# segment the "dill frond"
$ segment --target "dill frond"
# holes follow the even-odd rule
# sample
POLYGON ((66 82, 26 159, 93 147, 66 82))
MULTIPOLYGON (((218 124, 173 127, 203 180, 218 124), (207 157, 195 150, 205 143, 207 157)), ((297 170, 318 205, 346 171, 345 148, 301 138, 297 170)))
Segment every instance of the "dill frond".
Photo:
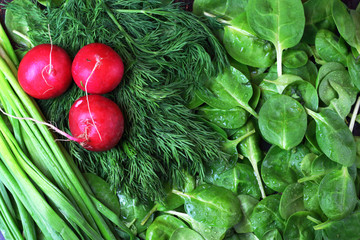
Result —
MULTIPOLYGON (((184 106, 194 95, 196 90, 201 88, 204 79, 215 76, 227 63, 225 52, 218 40, 212 35, 208 22, 188 12, 182 11, 177 4, 163 5, 160 1, 128 0, 67 0, 62 7, 29 12, 14 2, 7 6, 17 13, 27 17, 30 29, 29 38, 36 45, 49 42, 47 24, 50 24, 51 34, 54 44, 61 46, 73 57, 81 47, 89 43, 100 42, 108 45, 117 51, 124 61, 126 70, 121 84, 111 93, 106 95, 120 106, 126 119, 125 132, 119 146, 109 151, 97 153, 87 151, 75 143, 69 142, 66 146, 78 161, 80 167, 85 171, 93 172, 107 179, 113 186, 142 199, 160 199, 164 195, 163 182, 171 182, 181 185, 184 178, 182 171, 184 169, 193 175, 203 176, 206 163, 219 160, 223 157, 216 134, 209 128, 190 110, 184 106)), ((73 102, 85 93, 74 85, 62 97, 38 102, 49 120, 56 122, 61 129, 68 129, 68 112, 73 102)))

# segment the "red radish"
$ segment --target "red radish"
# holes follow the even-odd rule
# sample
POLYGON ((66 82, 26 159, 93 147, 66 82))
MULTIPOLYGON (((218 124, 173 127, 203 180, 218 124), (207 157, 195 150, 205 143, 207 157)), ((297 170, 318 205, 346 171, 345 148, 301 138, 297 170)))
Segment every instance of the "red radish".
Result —
POLYGON ((23 90, 31 96, 38 99, 47 99, 57 97, 64 93, 68 88, 72 82, 71 71, 71 60, 65 50, 55 45, 47 44, 41 44, 31 49, 24 57, 20 63, 18 71, 18 79, 23 90))
POLYGON ((124 66, 121 57, 110 47, 101 43, 94 43, 84 46, 76 55, 72 64, 72 75, 74 80, 78 87, 88 93, 95 94, 104 94, 114 90, 121 80, 124 72, 124 66))
POLYGON ((99 95, 90 95, 88 96, 84 96, 75 101, 70 110, 69 115, 69 125, 71 133, 76 138, 85 140, 82 144, 85 149, 96 152, 109 150, 115 146, 121 139, 124 129, 124 119, 121 111, 117 104, 109 99, 99 95))

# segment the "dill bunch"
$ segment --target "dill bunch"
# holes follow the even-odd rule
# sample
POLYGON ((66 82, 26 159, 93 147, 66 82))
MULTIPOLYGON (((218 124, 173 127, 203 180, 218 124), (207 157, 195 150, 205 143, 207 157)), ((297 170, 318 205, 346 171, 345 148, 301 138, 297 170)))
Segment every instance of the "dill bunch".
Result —
MULTIPOLYGON (((193 175, 199 175, 202 179, 205 169, 205 164, 225 158, 219 148, 217 135, 201 121, 185 104, 194 97, 196 91, 202 86, 204 79, 212 77, 219 73, 227 63, 225 52, 209 28, 209 23, 191 13, 183 11, 175 4, 167 4, 154 0, 108 0, 104 1, 94 0, 68 0, 59 8, 36 9, 31 11, 15 2, 8 4, 7 8, 26 18, 29 29, 28 36, 34 45, 49 43, 48 30, 47 26, 50 26, 53 43, 64 48, 73 57, 81 47, 89 43, 100 42, 109 45, 119 53, 125 63, 125 72, 121 84, 111 93, 106 95, 120 106, 124 114, 126 122, 123 138, 117 147, 108 151, 96 153, 85 150, 76 143, 70 142, 65 145, 78 161, 79 166, 85 171, 92 172, 107 179, 113 186, 141 199, 160 200, 164 195, 163 183, 171 182, 181 186, 184 180, 183 170, 193 175)), ((39 102, 41 108, 49 120, 57 123, 58 127, 68 131, 68 113, 73 102, 85 93, 74 85, 64 95, 58 98, 39 102)))

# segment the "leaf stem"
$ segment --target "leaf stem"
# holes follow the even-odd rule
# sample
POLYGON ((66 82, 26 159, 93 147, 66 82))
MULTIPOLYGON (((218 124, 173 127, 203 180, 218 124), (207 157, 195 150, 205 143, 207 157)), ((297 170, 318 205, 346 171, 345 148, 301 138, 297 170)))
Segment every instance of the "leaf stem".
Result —
POLYGON ((277 70, 278 76, 279 78, 282 74, 282 51, 283 51, 279 42, 276 46, 276 50, 277 62, 277 70))
POLYGON ((172 192, 173 193, 181 197, 185 197, 188 198, 189 196, 189 195, 180 191, 173 189, 172 192))
POLYGON ((158 206, 156 203, 154 206, 146 215, 142 220, 141 223, 142 226, 145 225, 148 220, 153 213, 157 211, 158 206))
POLYGON ((309 181, 315 180, 320 177, 325 175, 326 174, 328 173, 326 172, 322 173, 321 173, 313 175, 306 177, 305 177, 298 179, 298 183, 301 183, 309 181))
POLYGON ((352 115, 349 126, 350 131, 352 132, 355 125, 356 118, 358 114, 360 106, 360 96, 359 96, 355 105, 352 115))
POLYGON ((313 223, 320 225, 318 224, 322 224, 323 223, 319 220, 309 215, 307 217, 308 221, 309 220, 313 222, 315 222, 313 223))
POLYGON ((321 230, 325 228, 330 224, 331 224, 332 221, 329 220, 323 223, 321 223, 313 227, 315 231, 316 230, 321 230))
POLYGON ((9 39, 1 23, 0 25, 0 39, 2 47, 4 48, 6 53, 10 56, 10 58, 14 65, 19 65, 19 61, 17 57, 9 39))
POLYGON ((258 183, 262 198, 265 199, 266 197, 266 195, 260 174, 257 163, 255 162, 254 164, 251 162, 254 172, 256 179, 258 183))

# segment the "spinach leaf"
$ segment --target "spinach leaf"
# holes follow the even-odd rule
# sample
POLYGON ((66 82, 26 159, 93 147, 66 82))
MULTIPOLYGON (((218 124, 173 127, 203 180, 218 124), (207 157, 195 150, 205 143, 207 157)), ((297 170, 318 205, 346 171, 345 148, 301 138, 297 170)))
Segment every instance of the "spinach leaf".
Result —
POLYGON ((228 238, 225 238, 225 240, 259 240, 259 238, 258 238, 252 233, 246 233, 242 234, 237 234, 232 236, 228 238))
POLYGON ((338 62, 344 64, 342 65, 346 65, 346 60, 348 53, 347 45, 346 44, 342 38, 340 38, 330 31, 325 29, 322 29, 317 32, 315 42, 315 46, 317 53, 324 61, 329 62, 338 62))
POLYGON ((254 208, 258 203, 259 201, 255 198, 254 198, 249 195, 239 195, 238 198, 240 201, 242 211, 243 215, 239 223, 234 226, 235 231, 238 233, 248 233, 252 232, 252 229, 250 219, 249 219, 252 212, 254 208))
POLYGON ((289 49, 289 50, 284 51, 283 58, 283 65, 288 68, 298 68, 304 66, 308 61, 308 56, 306 52, 302 50, 289 49))
MULTIPOLYGON (((324 65, 320 67, 316 80, 316 86, 315 84, 316 89, 318 89, 320 82, 329 74, 336 71, 341 71, 346 72, 346 70, 344 66, 340 63, 334 62, 328 62, 330 63, 325 63, 324 65)), ((344 74, 346 74, 345 72, 344 74)))
POLYGON ((289 161, 291 170, 295 173, 297 179, 301 178, 304 176, 302 166, 303 159, 311 153, 311 152, 308 147, 307 147, 303 144, 301 144, 296 147, 290 150, 290 157, 289 161))
POLYGON ((307 125, 307 116, 305 110, 302 105, 292 98, 288 96, 284 95, 275 95, 268 99, 265 103, 261 108, 259 114, 259 129, 263 136, 269 143, 274 144, 284 149, 290 149, 298 145, 302 140, 305 134, 307 125))
POLYGON ((302 40, 309 44, 314 45, 315 43, 315 37, 317 32, 321 29, 327 29, 332 31, 336 27, 332 17, 331 6, 331 0, 307 0, 303 5, 306 19, 305 26, 304 34, 302 40))
POLYGON ((290 96, 299 102, 304 106, 312 110, 317 111, 319 103, 319 100, 318 95, 314 86, 308 82, 303 80, 301 81, 297 81, 290 84, 286 87, 282 93, 284 95, 290 96))
POLYGON ((171 235, 169 240, 190 240, 188 239, 195 240, 204 240, 204 239, 200 234, 193 230, 188 228, 178 228, 178 229, 174 231, 172 235, 171 235))
POLYGON ((120 214, 120 206, 119 201, 116 195, 115 191, 113 191, 111 185, 97 175, 91 173, 87 173, 83 175, 86 179, 95 197, 103 204, 108 208, 118 215, 120 214))
POLYGON ((311 180, 316 180, 316 178, 320 177, 320 179, 328 173, 341 168, 341 165, 335 162, 330 160, 326 155, 323 154, 319 156, 312 162, 311 169, 311 176, 313 179, 311 180))
POLYGON ((254 67, 269 67, 274 63, 275 59, 275 51, 270 42, 264 40, 257 37, 256 33, 251 29, 249 25, 247 20, 247 16, 246 12, 243 12, 234 19, 227 24, 224 28, 223 44, 229 55, 237 61, 244 64, 254 67))
POLYGON ((65 0, 38 0, 36 1, 45 6, 57 7, 60 6, 64 1, 65 3, 65 0))
POLYGON ((295 82, 300 81, 302 81, 303 80, 299 77, 295 75, 288 74, 284 74, 278 77, 274 80, 270 80, 264 79, 264 82, 269 82, 267 83, 275 84, 277 90, 280 95, 288 85, 295 82))
POLYGON ((354 10, 350 10, 350 14, 345 4, 339 0, 333 0, 332 5, 332 13, 334 21, 338 30, 340 34, 345 40, 349 45, 357 49, 357 50, 360 54, 360 25, 358 24, 360 19, 360 13, 354 10))
MULTIPOLYGON (((318 70, 316 66, 312 61, 308 61, 306 65, 298 68, 288 68, 284 66, 283 69, 283 74, 288 74, 297 76, 315 86, 318 73, 318 70)), ((265 78, 269 80, 274 80, 278 78, 277 70, 275 65, 272 65, 265 78)))
POLYGON ((173 210, 179 207, 184 204, 184 200, 182 198, 171 192, 171 189, 161 201, 157 201, 155 206, 157 211, 166 211, 173 210))
POLYGON ((206 106, 199 107, 198 110, 198 114, 206 119, 222 128, 229 129, 234 129, 242 127, 247 121, 249 115, 243 108, 237 107, 228 110, 218 109, 205 105, 206 106))
POLYGON ((195 220, 187 214, 179 212, 171 211, 166 212, 170 214, 177 216, 188 223, 194 231, 198 232, 205 240, 221 240, 224 238, 225 234, 228 229, 226 228, 213 227, 195 220))
POLYGON ((347 62, 348 72, 349 72, 352 84, 359 90, 360 90, 360 62, 351 54, 350 53, 347 57, 347 62))
POLYGON ((224 139, 222 143, 222 148, 221 148, 223 152, 229 154, 230 158, 230 161, 234 163, 237 161, 238 157, 238 152, 237 148, 238 144, 248 137, 254 134, 256 130, 252 130, 248 132, 241 136, 239 136, 237 135, 235 139, 231 140, 227 139, 224 139))
POLYGON ((314 227, 316 231, 323 230, 324 230, 324 235, 325 239, 332 240, 340 239, 353 240, 358 240, 360 236, 359 232, 360 226, 360 211, 358 210, 341 220, 333 221, 328 221, 322 224, 318 225, 314 227))
POLYGON ((262 236, 262 239, 273 240, 281 240, 283 239, 280 233, 277 229, 273 229, 268 231, 262 236))
POLYGON ((289 185, 285 188, 285 189, 281 197, 279 209, 280 214, 283 219, 287 219, 293 214, 299 211, 301 211, 305 210, 303 196, 303 185, 300 183, 294 183, 289 185))
MULTIPOLYGON (((266 197, 263 185, 258 167, 258 165, 261 161, 263 159, 263 155, 259 144, 259 135, 256 131, 255 133, 245 139, 239 143, 238 148, 239 150, 242 155, 249 159, 251 165, 252 165, 257 182, 257 184, 259 187, 261 194, 262 198, 266 197)), ((243 135, 254 130, 255 130, 255 125, 254 120, 250 119, 245 126, 239 129, 234 135, 235 137, 243 135)))
POLYGON ((284 221, 281 217, 279 213, 280 195, 272 195, 267 197, 258 203, 255 207, 250 217, 250 221, 254 232, 256 236, 260 238, 268 231, 274 229, 278 229, 281 233, 284 229, 284 221))
POLYGON ((176 194, 184 198, 185 202, 184 206, 186 213, 198 222, 206 224, 210 226, 222 228, 229 228, 233 226, 239 222, 242 216, 242 214, 238 198, 229 190, 224 188, 209 184, 205 184, 200 186, 199 186, 193 191, 189 193, 184 193, 177 191, 172 191, 176 194))
POLYGON ((260 190, 257 186, 257 181, 253 170, 251 166, 241 163, 237 163, 233 168, 229 169, 222 173, 217 176, 213 184, 230 190, 237 195, 241 194, 245 194, 250 195, 258 199, 261 197, 260 190))
POLYGON ((303 6, 301 0, 248 0, 247 16, 250 27, 256 32, 258 36, 273 43, 275 47, 277 56, 278 75, 282 75, 282 51, 287 48, 290 48, 298 44, 303 34, 305 23, 305 18, 303 6))
POLYGON ((322 80, 319 85, 319 90, 318 88, 320 100, 321 99, 326 105, 329 105, 333 99, 337 98, 340 95, 342 95, 347 94, 349 97, 352 105, 354 103, 356 98, 357 92, 358 92, 356 88, 352 85, 349 73, 348 72, 344 70, 339 70, 341 71, 333 71, 327 74, 322 80), (337 89, 334 88, 334 83, 337 84, 337 89), (343 89, 340 93, 338 90, 340 87, 343 89))
POLYGON ((233 67, 228 67, 230 68, 225 69, 223 74, 221 74, 215 78, 209 79, 206 83, 206 88, 198 95, 202 100, 209 105, 215 108, 227 110, 237 107, 241 107, 257 118, 257 113, 253 110, 249 104, 249 100, 252 98, 253 92, 251 84, 244 74, 239 71, 233 67))
POLYGON ((149 226, 146 232, 146 240, 168 240, 173 233, 179 228, 188 228, 186 224, 184 222, 177 218, 170 215, 161 215, 157 217, 156 217, 152 224, 149 226))
POLYGON ((303 211, 299 211, 290 216, 290 217, 286 223, 286 224, 283 236, 285 240, 314 240, 315 238, 315 232, 313 228, 315 224, 306 217, 310 216, 314 216, 312 213, 303 211))
POLYGON ((264 182, 267 186, 276 191, 281 192, 285 190, 286 186, 297 181, 297 177, 295 172, 291 168, 291 151, 284 150, 276 146, 272 146, 265 157, 262 163, 261 170, 261 175, 264 182))
POLYGON ((206 14, 206 12, 216 15, 225 17, 228 19, 230 19, 236 16, 244 11, 247 5, 247 0, 243 0, 239 1, 235 0, 195 0, 193 4, 193 12, 198 15, 206 14))
MULTIPOLYGON (((313 162, 317 157, 317 155, 313 153, 308 153, 308 154, 304 156, 300 164, 301 170, 301 171, 305 177, 306 176, 311 175, 311 167, 313 162)), ((303 179, 299 179, 298 182, 304 182, 303 179)))
POLYGON ((320 206, 325 215, 329 218, 334 220, 341 219, 349 215, 354 209, 357 203, 357 196, 354 183, 346 167, 344 167, 340 170, 337 170, 327 174, 320 183, 318 193, 320 206))
POLYGON ((320 148, 325 155, 332 160, 336 162, 345 166, 350 166, 354 164, 356 159, 356 148, 354 138, 348 127, 338 114, 331 110, 327 109, 324 109, 319 112, 321 113, 316 113, 310 110, 307 110, 308 114, 315 120, 316 124, 316 138, 320 148))
MULTIPOLYGON (((29 26, 27 21, 35 21, 31 15, 30 16, 29 20, 24 16, 19 14, 15 11, 10 8, 5 11, 5 22, 6 28, 12 40, 17 44, 28 49, 35 47, 34 46, 28 37, 29 26)), ((14 0, 18 4, 26 8, 30 11, 34 8, 34 5, 32 4, 27 0, 14 0)))
POLYGON ((332 109, 337 112, 342 119, 344 119, 347 117, 351 110, 352 102, 352 96, 348 95, 350 94, 345 90, 343 86, 334 81, 329 81, 330 84, 332 88, 333 89, 337 92, 338 96, 339 97, 331 100, 330 101, 329 108, 332 109))
POLYGON ((314 120, 310 120, 309 122, 305 136, 308 143, 308 145, 307 145, 311 150, 313 152, 320 155, 321 151, 316 140, 316 124, 314 120))
POLYGON ((320 207, 318 193, 319 184, 316 183, 312 181, 308 181, 303 183, 304 184, 303 193, 304 206, 306 210, 319 214, 322 214, 322 211, 320 207))
MULTIPOLYGON (((278 93, 289 96, 300 102, 300 103, 306 107, 316 111, 318 107, 319 102, 317 93, 315 87, 310 83, 304 80, 297 76, 289 74, 283 74, 283 75, 272 81, 266 79, 263 81, 271 84, 275 84, 278 91, 278 93)), ((272 91, 271 87, 269 90, 272 91)))
POLYGON ((148 203, 143 203, 138 200, 139 199, 132 198, 126 194, 120 192, 119 191, 117 195, 120 203, 120 215, 124 222, 128 224, 132 223, 132 226, 135 226, 136 233, 140 233, 146 230, 153 221, 154 215, 152 214, 150 218, 147 220, 146 224, 142 225, 141 222, 143 219, 151 209, 153 207, 148 203))

